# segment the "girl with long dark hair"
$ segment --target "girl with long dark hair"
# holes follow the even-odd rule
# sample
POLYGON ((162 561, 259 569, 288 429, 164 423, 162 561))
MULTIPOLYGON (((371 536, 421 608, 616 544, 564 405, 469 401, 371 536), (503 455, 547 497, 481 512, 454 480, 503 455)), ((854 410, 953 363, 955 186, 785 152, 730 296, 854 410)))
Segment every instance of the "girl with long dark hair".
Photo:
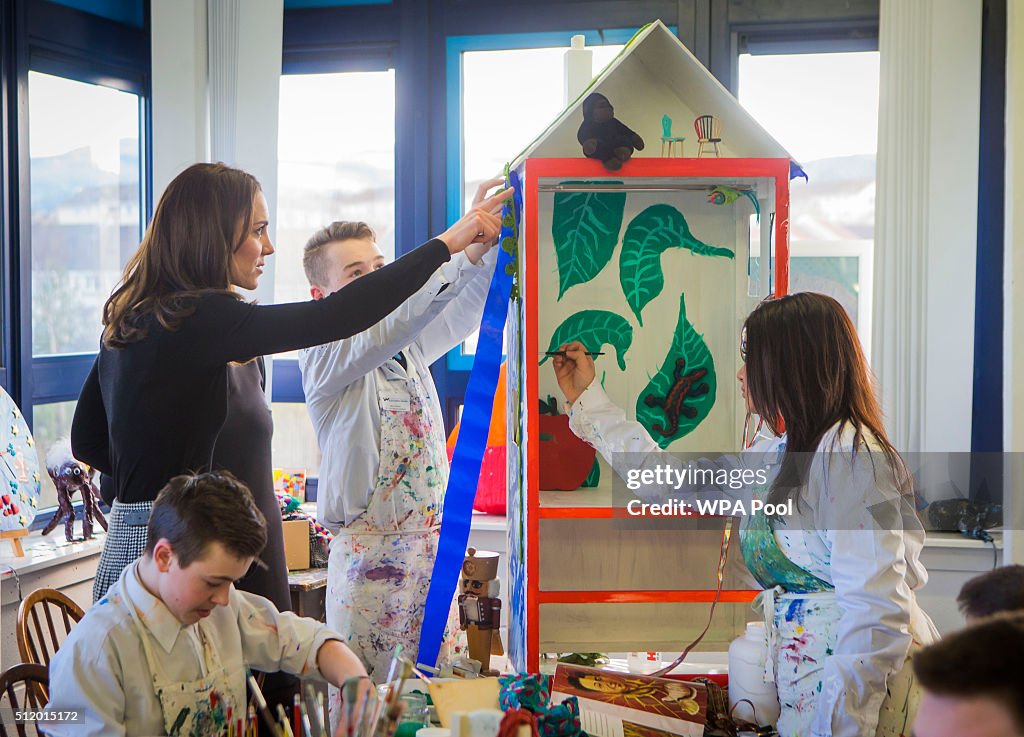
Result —
MULTIPOLYGON (((759 495, 769 504, 793 501, 794 515, 779 519, 755 513, 741 519, 740 547, 749 569, 765 590, 760 597, 769 634, 769 659, 765 677, 776 682, 781 709, 778 727, 781 737, 901 735, 910 727, 920 696, 910 668, 910 653, 938 637, 933 624, 917 604, 915 593, 928 579, 919 559, 925 534, 914 510, 912 484, 902 460, 886 434, 870 374, 853 324, 839 303, 824 294, 800 293, 763 302, 744 321, 740 350, 744 363, 737 375, 749 415, 759 415, 768 429, 752 441, 747 459, 732 457, 715 461, 727 465, 770 465, 769 482, 759 495)), ((627 475, 626 463, 671 462, 641 427, 610 401, 594 378, 594 363, 581 344, 573 342, 554 362, 556 377, 571 406, 570 426, 575 433, 598 449, 620 475, 627 475)), ((684 489, 691 499, 702 489, 684 489)))

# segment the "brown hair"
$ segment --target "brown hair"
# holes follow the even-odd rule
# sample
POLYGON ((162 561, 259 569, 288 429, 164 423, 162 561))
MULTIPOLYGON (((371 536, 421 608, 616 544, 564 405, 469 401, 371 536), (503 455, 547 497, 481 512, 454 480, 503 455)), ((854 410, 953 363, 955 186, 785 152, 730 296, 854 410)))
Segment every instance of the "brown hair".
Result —
POLYGON ((336 221, 315 232, 306 243, 303 254, 303 267, 309 283, 314 286, 325 287, 329 279, 328 269, 324 253, 324 248, 328 243, 353 239, 361 239, 376 240, 376 235, 372 228, 364 222, 356 221, 336 221))
POLYGON ((170 182, 160 199, 153 218, 136 252, 126 265, 121 282, 103 307, 103 343, 110 348, 120 348, 147 337, 150 316, 166 329, 173 330, 194 310, 194 298, 204 293, 221 292, 242 298, 231 289, 231 258, 251 226, 254 196, 262 188, 251 174, 222 164, 200 163, 188 167, 170 182))
POLYGON ((240 558, 256 557, 264 550, 267 538, 265 518, 258 508, 248 487, 227 471, 187 474, 173 477, 160 492, 153 505, 148 524, 145 554, 151 555, 159 539, 168 539, 182 568, 203 557, 210 543, 218 542, 228 551, 240 558))
POLYGON ((1024 565, 1008 565, 996 568, 972 578, 963 585, 957 597, 957 602, 962 615, 980 618, 1003 612, 1016 611, 1024 612, 1024 565))
POLYGON ((854 451, 866 444, 866 434, 878 442, 903 491, 907 482, 904 464, 886 434, 871 375, 853 324, 843 307, 835 299, 823 294, 803 292, 763 302, 747 318, 745 323, 747 387, 756 411, 776 434, 786 433, 786 450, 779 474, 768 497, 770 503, 779 503, 795 497, 814 453, 826 432, 836 424, 840 433, 847 424, 854 429, 854 451))
POLYGON ((956 631, 913 655, 913 670, 924 688, 933 694, 958 698, 989 698, 1004 706, 1016 724, 1016 732, 1024 732, 1024 673, 1020 665, 1024 658, 1024 613, 1005 613, 985 620, 973 626, 956 631))

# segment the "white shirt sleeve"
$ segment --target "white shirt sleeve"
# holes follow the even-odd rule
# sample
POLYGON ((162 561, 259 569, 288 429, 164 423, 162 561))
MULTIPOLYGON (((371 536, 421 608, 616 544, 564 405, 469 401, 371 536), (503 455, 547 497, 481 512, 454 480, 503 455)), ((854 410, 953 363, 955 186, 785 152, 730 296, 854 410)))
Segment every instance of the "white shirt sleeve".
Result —
POLYGON ((125 690, 121 665, 109 642, 101 638, 70 638, 55 654, 49 666, 49 682, 56 687, 50 689, 50 700, 46 707, 46 711, 74 712, 81 718, 78 722, 39 722, 40 732, 53 737, 120 737, 126 734, 125 721, 125 690))
POLYGON ((237 611, 244 660, 256 670, 271 672, 280 670, 305 678, 324 679, 317 665, 317 658, 320 648, 326 641, 334 639, 344 642, 341 636, 315 620, 288 612, 281 612, 266 598, 253 594, 232 589, 232 606, 237 611))
MULTIPOLYGON (((577 399, 569 409, 570 429, 579 437, 596 449, 620 477, 628 481, 629 475, 646 470, 654 472, 658 467, 682 474, 685 466, 716 472, 742 468, 743 460, 740 454, 725 454, 713 459, 705 458, 689 459, 685 465, 682 459, 660 448, 650 436, 642 424, 627 417, 624 411, 609 398, 596 379, 577 399)), ((731 500, 742 498, 749 493, 749 487, 731 488, 728 484, 702 483, 675 483, 663 486, 643 484, 633 492, 642 499, 659 500, 670 499, 691 500, 704 493, 731 500)))
POLYGON ((497 247, 493 247, 483 255, 479 263, 473 265, 466 257, 462 263, 457 281, 459 289, 454 297, 445 307, 442 312, 423 329, 417 340, 428 366, 466 339, 479 326, 497 259, 497 247))
POLYGON ((368 330, 346 339, 302 350, 299 355, 303 388, 307 401, 334 397, 351 383, 382 365, 387 360, 416 341, 420 334, 458 295, 462 287, 480 267, 472 265, 464 254, 459 253, 435 272, 424 286, 392 313, 368 330))
POLYGON ((893 474, 880 452, 852 454, 838 447, 834 452, 819 452, 814 463, 820 467, 812 476, 821 479, 814 521, 830 552, 830 573, 841 615, 834 654, 825 661, 821 692, 812 726, 812 736, 852 737, 875 733, 886 692, 886 681, 903 666, 912 643, 910 628, 915 599, 908 577, 907 542, 925 534, 913 508, 913 500, 900 494, 893 474))

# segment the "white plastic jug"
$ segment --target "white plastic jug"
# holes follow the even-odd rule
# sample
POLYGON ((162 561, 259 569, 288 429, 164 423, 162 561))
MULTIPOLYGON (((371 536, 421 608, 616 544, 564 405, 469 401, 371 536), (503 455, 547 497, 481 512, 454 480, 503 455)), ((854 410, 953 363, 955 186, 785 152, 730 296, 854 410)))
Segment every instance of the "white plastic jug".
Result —
POLYGON ((745 634, 731 642, 728 653, 728 681, 729 701, 733 716, 762 725, 775 725, 780 715, 780 706, 775 684, 764 682, 764 673, 768 651, 767 639, 764 621, 747 622, 745 634), (738 703, 745 699, 751 703, 738 703))

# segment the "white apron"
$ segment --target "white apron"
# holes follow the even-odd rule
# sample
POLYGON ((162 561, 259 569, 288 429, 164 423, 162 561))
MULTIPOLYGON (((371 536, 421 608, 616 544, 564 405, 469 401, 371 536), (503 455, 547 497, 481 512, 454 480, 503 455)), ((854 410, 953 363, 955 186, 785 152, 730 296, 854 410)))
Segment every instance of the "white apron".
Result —
MULTIPOLYGON (((421 399, 426 395, 411 360, 407 376, 389 360, 378 383, 380 422, 380 462, 376 483, 365 512, 336 534, 331 544, 328 566, 327 626, 343 636, 347 644, 363 662, 375 683, 385 679, 396 644, 401 644, 406 654, 414 658, 418 648, 423 613, 436 553, 448 469, 443 428, 434 427, 431 415, 421 399)), ((457 609, 451 608, 448 629, 440 654, 441 659, 465 649, 454 642, 458 628, 457 609)), ((340 691, 331 686, 329 699, 332 724, 337 725, 340 705, 340 691)))
POLYGON ((183 682, 167 678, 158 658, 153 653, 150 635, 140 620, 134 606, 129 602, 125 602, 136 625, 144 650, 156 695, 161 706, 165 734, 171 737, 207 737, 224 734, 227 728, 227 708, 233 705, 235 714, 243 714, 246 704, 246 694, 244 689, 239 693, 232 690, 231 685, 239 679, 226 671, 218 654, 204 634, 201 620, 186 636, 195 636, 193 643, 198 649, 197 657, 201 657, 204 675, 197 679, 183 682))
MULTIPOLYGON (((784 593, 780 586, 760 592, 757 605, 762 606, 768 635, 769 656, 764 680, 775 682, 782 711, 776 726, 780 737, 814 737, 811 728, 821 690, 825 662, 832 653, 837 642, 837 626, 842 614, 832 591, 809 593, 784 593)), ((904 737, 909 734, 920 702, 921 691, 915 680, 911 664, 912 655, 923 646, 915 638, 901 668, 886 681, 886 697, 882 700, 875 737, 904 737)))

